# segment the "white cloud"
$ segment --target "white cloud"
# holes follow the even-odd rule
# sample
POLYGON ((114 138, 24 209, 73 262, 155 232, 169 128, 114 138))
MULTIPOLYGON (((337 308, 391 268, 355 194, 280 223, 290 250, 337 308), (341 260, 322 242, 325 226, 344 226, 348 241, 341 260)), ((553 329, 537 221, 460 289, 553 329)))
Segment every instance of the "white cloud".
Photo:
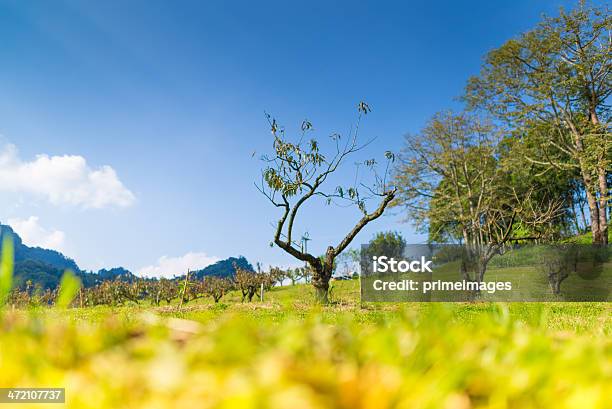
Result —
POLYGON ((31 161, 22 161, 15 145, 7 144, 0 152, 0 191, 5 191, 32 194, 46 199, 54 205, 65 204, 80 206, 86 208, 101 208, 109 206, 127 207, 133 204, 135 200, 135 195, 122 184, 113 168, 109 166, 104 166, 94 169, 89 167, 84 157, 75 155, 50 156, 45 154, 39 154, 31 161))
POLYGON ((153 277, 162 277, 171 278, 176 275, 182 275, 186 274, 187 270, 198 270, 216 262, 219 261, 219 258, 209 256, 201 252, 190 252, 182 256, 174 257, 163 256, 159 258, 156 265, 147 266, 138 269, 138 274, 142 276, 153 277))
POLYGON ((12 218, 7 221, 7 224, 12 227, 15 232, 20 236, 25 244, 30 246, 39 247, 56 250, 61 252, 65 250, 65 232, 58 230, 49 230, 43 227, 39 223, 39 218, 35 216, 31 216, 26 219, 12 218))

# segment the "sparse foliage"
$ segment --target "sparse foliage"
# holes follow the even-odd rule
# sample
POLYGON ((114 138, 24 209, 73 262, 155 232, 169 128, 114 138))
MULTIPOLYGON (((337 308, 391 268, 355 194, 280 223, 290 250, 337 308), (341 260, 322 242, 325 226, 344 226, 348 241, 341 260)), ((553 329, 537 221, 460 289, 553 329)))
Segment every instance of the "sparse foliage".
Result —
POLYGON ((361 119, 371 111, 368 104, 361 102, 358 106, 358 121, 355 127, 345 139, 338 132, 331 135, 332 154, 326 155, 322 153, 320 143, 317 139, 307 137, 314 129, 311 122, 304 122, 301 127, 301 133, 295 142, 290 139, 274 118, 267 116, 273 138, 273 154, 261 157, 265 164, 262 174, 261 183, 256 185, 272 204, 282 210, 282 214, 276 225, 273 243, 297 259, 306 262, 312 270, 312 281, 320 301, 326 303, 335 258, 348 246, 365 225, 381 216, 388 205, 394 199, 396 190, 388 181, 389 168, 395 157, 391 152, 385 152, 386 164, 383 174, 377 173, 377 160, 369 159, 358 164, 357 173, 362 166, 368 169, 374 177, 371 186, 357 179, 351 186, 338 186, 330 190, 328 178, 340 168, 348 159, 367 145, 358 143, 358 132, 361 119), (294 224, 299 210, 306 201, 321 197, 327 204, 342 203, 356 206, 362 214, 361 218, 349 233, 335 246, 328 246, 323 258, 316 257, 297 245, 294 239, 294 224), (373 211, 367 211, 368 204, 374 200, 376 203, 373 211))

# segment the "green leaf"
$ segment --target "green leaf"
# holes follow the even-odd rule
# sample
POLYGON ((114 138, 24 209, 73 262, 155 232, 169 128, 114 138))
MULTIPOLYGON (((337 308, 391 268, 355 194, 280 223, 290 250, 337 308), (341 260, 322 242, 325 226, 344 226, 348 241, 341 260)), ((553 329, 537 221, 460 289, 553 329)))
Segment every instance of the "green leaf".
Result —
POLYGON ((372 111, 368 104, 362 101, 358 104, 358 112, 365 114, 367 114, 372 111))
POLYGON ((13 275, 14 253, 13 241, 11 235, 5 235, 2 244, 2 255, 0 263, 0 305, 4 305, 7 301, 12 287, 13 275))
POLYGON ((66 270, 63 275, 60 284, 59 294, 57 300, 56 307, 61 308, 65 308, 69 306, 76 296, 79 291, 81 287, 81 282, 77 276, 70 270, 66 270))

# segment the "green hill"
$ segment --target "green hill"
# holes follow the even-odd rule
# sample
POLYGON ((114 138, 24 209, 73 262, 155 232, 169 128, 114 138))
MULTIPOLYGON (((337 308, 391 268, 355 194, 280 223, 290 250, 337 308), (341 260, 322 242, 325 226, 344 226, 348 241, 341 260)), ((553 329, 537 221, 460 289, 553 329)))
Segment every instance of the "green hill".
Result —
POLYGON ((52 289, 57 287, 63 274, 67 270, 71 270, 80 278, 84 286, 89 287, 106 280, 113 280, 117 278, 129 280, 136 277, 126 269, 120 267, 107 270, 101 270, 97 273, 83 271, 74 260, 57 251, 38 247, 31 247, 24 244, 20 236, 8 225, 0 224, 0 241, 9 236, 13 241, 15 262, 14 273, 16 286, 23 288, 30 282, 33 287, 39 287, 43 289, 52 289))
POLYGON ((227 259, 219 261, 214 264, 210 265, 203 269, 194 272, 194 277, 200 279, 207 276, 215 276, 225 278, 230 278, 234 276, 236 271, 236 267, 241 268, 241 269, 254 272, 253 266, 249 263, 245 257, 240 256, 238 257, 231 257, 227 259))

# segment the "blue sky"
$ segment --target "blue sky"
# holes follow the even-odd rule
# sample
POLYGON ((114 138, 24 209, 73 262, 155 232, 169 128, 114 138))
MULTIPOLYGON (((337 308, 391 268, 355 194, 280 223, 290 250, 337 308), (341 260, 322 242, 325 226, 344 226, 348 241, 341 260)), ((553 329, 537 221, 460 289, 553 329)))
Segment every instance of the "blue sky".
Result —
MULTIPOLYGON (((554 14, 559 6, 572 6, 572 1, 510 1, 299 2, 156 1, 0 1, 0 197, 0 222, 12 221, 22 231, 26 242, 58 248, 88 270, 121 265, 134 271, 163 272, 187 265, 195 268, 217 259, 242 254, 254 263, 289 265, 296 263, 279 249, 269 247, 277 212, 254 188, 262 164, 256 158, 270 148, 271 138, 263 112, 271 112, 289 131, 298 129, 304 117, 313 122, 318 136, 324 137, 333 132, 346 133, 356 118, 356 104, 362 99, 373 107, 360 132, 363 138, 377 137, 364 156, 380 156, 385 150, 400 151, 405 133, 418 131, 436 111, 459 107, 455 99, 462 91, 468 77, 477 73, 484 53, 537 23, 542 13, 554 14)), ((316 253, 337 242, 359 217, 359 212, 315 204, 306 208, 298 228, 311 234, 310 246, 316 253)), ((409 224, 401 224, 402 214, 395 211, 372 224, 359 235, 355 244, 367 241, 377 230, 398 230, 412 243, 424 241, 409 224)))

